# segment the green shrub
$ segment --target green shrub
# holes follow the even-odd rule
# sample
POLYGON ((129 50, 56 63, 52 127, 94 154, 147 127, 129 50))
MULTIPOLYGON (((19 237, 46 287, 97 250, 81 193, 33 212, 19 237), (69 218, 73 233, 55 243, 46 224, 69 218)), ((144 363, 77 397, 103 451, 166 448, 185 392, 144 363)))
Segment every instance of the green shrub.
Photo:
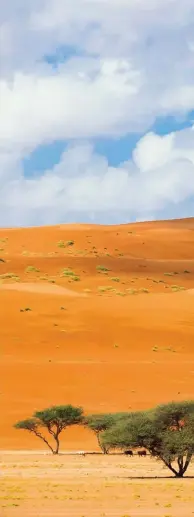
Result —
POLYGON ((65 248, 65 244, 64 241, 60 240, 57 244, 58 247, 61 248, 65 248))
POLYGON ((63 276, 71 277, 75 275, 75 273, 69 268, 65 268, 64 270, 63 268, 62 275, 63 276))
POLYGON ((37 272, 37 273, 41 271, 37 268, 33 266, 28 266, 25 271, 27 273, 33 272, 37 272))
POLYGON ((127 289, 127 293, 131 295, 133 295, 137 294, 138 291, 135 289, 127 289))
POLYGON ((172 291, 176 292, 180 291, 185 290, 185 288, 181 286, 173 285, 171 287, 172 291))
POLYGON ((74 240, 69 240, 65 242, 62 240, 60 240, 57 244, 58 247, 60 248, 64 248, 69 247, 74 245, 74 240))
POLYGON ((73 246, 74 244, 74 240, 68 240, 70 241, 66 241, 65 245, 67 246, 65 247, 73 246))
POLYGON ((80 281, 80 277, 76 275, 74 276, 72 276, 72 280, 76 282, 79 281, 80 281))
POLYGON ((102 265, 98 265, 97 267, 96 265, 96 270, 99 272, 107 272, 111 270, 106 267, 102 265))
POLYGON ((12 280, 19 281, 20 279, 21 278, 17 275, 13 273, 7 273, 0 275, 0 279, 14 279, 12 280))
POLYGON ((100 292, 113 291, 114 289, 113 290, 112 286, 99 286, 98 289, 100 292))
POLYGON ((75 274, 70 268, 67 268, 63 269, 61 276, 64 277, 68 277, 70 280, 75 281, 79 281, 80 279, 80 277, 75 274))

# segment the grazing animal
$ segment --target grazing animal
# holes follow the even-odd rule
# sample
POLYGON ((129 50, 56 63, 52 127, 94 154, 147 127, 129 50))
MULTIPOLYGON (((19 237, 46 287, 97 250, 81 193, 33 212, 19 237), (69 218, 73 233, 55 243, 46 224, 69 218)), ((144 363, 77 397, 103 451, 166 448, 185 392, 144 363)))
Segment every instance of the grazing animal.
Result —
POLYGON ((146 450, 140 450, 142 451, 138 451, 138 456, 142 457, 143 455, 145 457, 147 454, 146 450))
POLYGON ((78 455, 85 456, 86 453, 83 451, 78 451, 78 455))
POLYGON ((133 456, 133 451, 131 450, 127 450, 123 452, 125 453, 124 454, 129 456, 133 456))

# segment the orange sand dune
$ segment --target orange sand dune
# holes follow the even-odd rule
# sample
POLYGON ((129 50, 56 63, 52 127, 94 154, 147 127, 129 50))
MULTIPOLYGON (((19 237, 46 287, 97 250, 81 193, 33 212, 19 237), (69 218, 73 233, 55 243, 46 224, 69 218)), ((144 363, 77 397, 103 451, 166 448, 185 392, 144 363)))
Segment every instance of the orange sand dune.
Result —
MULTIPOLYGON (((1 361, 0 400, 2 417, 0 423, 0 445, 1 449, 42 448, 42 444, 27 433, 14 430, 13 425, 17 420, 31 415, 35 409, 53 404, 68 403, 82 405, 86 412, 126 410, 144 408, 172 399, 193 398, 194 362, 194 219, 187 220, 141 223, 111 227, 83 225, 73 225, 39 228, 0 230, 0 295, 1 361), (63 275, 65 269, 74 273, 63 275)), ((97 447, 92 434, 82 429, 73 428, 64 433, 63 447, 69 449, 88 449, 97 447)))

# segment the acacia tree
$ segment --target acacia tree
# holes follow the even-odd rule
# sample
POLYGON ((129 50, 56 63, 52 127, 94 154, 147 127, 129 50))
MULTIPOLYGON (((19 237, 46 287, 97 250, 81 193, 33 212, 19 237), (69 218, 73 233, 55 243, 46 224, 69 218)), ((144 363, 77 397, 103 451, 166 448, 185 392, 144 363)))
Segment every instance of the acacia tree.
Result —
POLYGON ((116 422, 111 414, 91 414, 93 415, 88 415, 84 420, 84 425, 94 432, 97 438, 98 444, 100 448, 104 454, 107 454, 109 450, 109 446, 104 443, 104 445, 101 441, 101 433, 111 428, 111 426, 116 422))
POLYGON ((82 408, 78 407, 74 407, 70 405, 63 405, 61 406, 55 406, 39 411, 35 412, 32 418, 17 422, 15 425, 15 429, 23 429, 35 434, 39 438, 49 447, 53 454, 58 454, 60 445, 59 438, 60 433, 69 426, 81 424, 83 420, 83 412, 82 408), (47 439, 42 432, 42 428, 45 428, 49 434, 54 438, 55 446, 51 445, 47 439))
POLYGON ((109 450, 110 447, 108 445, 101 441, 101 437, 102 433, 106 431, 112 427, 115 423, 121 419, 124 419, 128 413, 112 413, 107 414, 96 414, 88 415, 88 416, 84 418, 84 425, 94 432, 97 438, 98 444, 100 448, 104 454, 108 454, 109 450))
POLYGON ((127 420, 120 421, 114 426, 104 432, 101 439, 104 447, 124 449, 127 447, 143 447, 147 449, 152 456, 162 461, 171 471, 177 477, 183 477, 189 465, 194 453, 194 402, 185 401, 187 402, 175 403, 173 402, 169 404, 158 406, 155 410, 142 413, 139 412, 130 414, 127 420))
MULTIPOLYGON (((161 435, 161 458, 169 469, 174 473, 176 477, 183 477, 191 461, 194 451, 194 401, 184 401, 180 402, 172 402, 168 404, 158 406, 155 410, 154 421, 156 432, 161 435), (176 468, 171 464, 177 463, 176 468)), ((154 447, 152 452, 157 454, 157 447, 155 452, 154 447)))

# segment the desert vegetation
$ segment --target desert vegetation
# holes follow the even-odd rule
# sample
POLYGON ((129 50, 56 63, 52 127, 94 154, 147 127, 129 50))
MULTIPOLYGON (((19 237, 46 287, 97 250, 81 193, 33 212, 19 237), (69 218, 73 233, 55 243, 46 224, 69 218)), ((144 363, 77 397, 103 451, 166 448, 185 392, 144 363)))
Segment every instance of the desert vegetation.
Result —
POLYGON ((2 244, 0 268, 1 322, 2 339, 1 348, 2 375, 1 384, 1 484, 0 513, 6 517, 15 517, 51 515, 75 515, 79 517, 105 516, 126 517, 137 515, 160 517, 192 516, 194 498, 192 488, 194 470, 192 412, 190 406, 189 415, 180 415, 177 426, 156 419, 156 406, 159 402, 176 401, 193 398, 193 359, 194 263, 193 258, 194 222, 182 222, 127 225, 117 228, 69 226, 9 230, 9 240, 2 244), (76 407, 80 405, 84 408, 80 418, 67 420, 67 414, 53 414, 52 404, 69 404, 76 407), (135 228, 132 236, 127 233, 135 228), (49 411, 46 419, 45 408, 49 411), (61 240, 61 247, 56 244, 61 240))
POLYGON ((60 445, 59 438, 60 434, 68 427, 82 422, 82 418, 83 412, 82 408, 74 407, 70 405, 66 405, 64 406, 55 406, 38 411, 34 413, 33 417, 22 421, 17 422, 15 426, 17 430, 18 429, 26 430, 34 434, 46 444, 53 454, 58 454, 60 445), (46 437, 42 434, 42 430, 46 430, 48 435, 49 435, 53 438, 55 445, 51 445, 46 437))
POLYGON ((75 282, 80 280, 80 277, 73 272, 70 268, 64 268, 61 273, 61 277, 67 277, 69 281, 75 281, 75 282))
POLYGON ((82 425, 87 427, 95 433, 100 448, 105 455, 112 450, 120 451, 133 450, 144 449, 154 458, 159 460, 173 473, 175 477, 183 477, 189 466, 194 454, 194 401, 184 401, 180 402, 171 402, 167 404, 160 405, 150 410, 125 413, 96 414, 84 416, 82 408, 69 405, 63 406, 55 406, 34 413, 33 417, 16 423, 15 428, 22 430, 26 430, 33 433, 47 445, 53 454, 58 454, 60 444, 59 439, 60 435, 68 426, 77 425, 82 425), (51 445, 43 433, 44 429, 54 439, 55 446, 51 445))

